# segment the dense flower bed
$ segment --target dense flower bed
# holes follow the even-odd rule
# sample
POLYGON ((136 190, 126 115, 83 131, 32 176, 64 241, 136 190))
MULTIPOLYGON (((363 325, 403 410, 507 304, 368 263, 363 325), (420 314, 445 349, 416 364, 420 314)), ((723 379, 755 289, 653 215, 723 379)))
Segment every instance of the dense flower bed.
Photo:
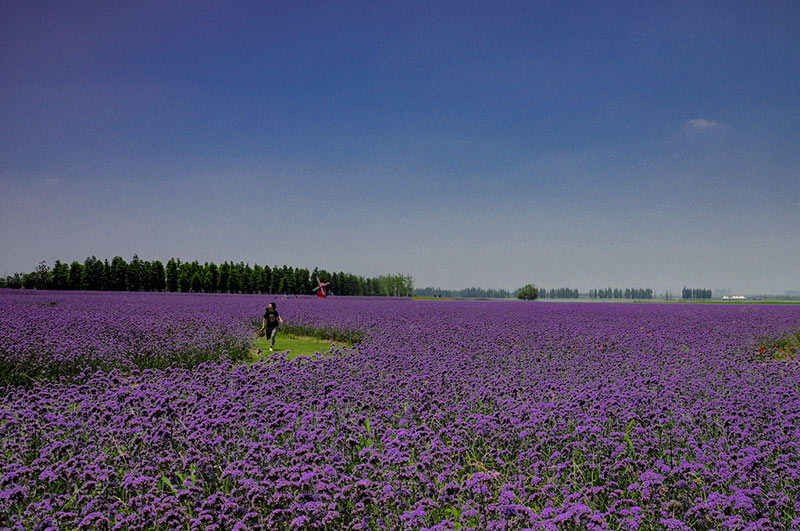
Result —
POLYGON ((0 384, 25 384, 44 377, 48 378, 78 374, 87 368, 122 369, 164 368, 170 365, 192 366, 201 362, 225 358, 240 359, 247 353, 249 324, 244 316, 258 312, 261 302, 252 297, 240 298, 238 304, 228 304, 224 298, 200 295, 80 292, 47 292, 4 290, 0 292, 0 384))
MULTIPOLYGON (((799 306, 735 306, 401 301, 344 299, 294 299, 278 302, 287 323, 367 331, 359 346, 312 359, 277 355, 249 366, 226 361, 163 369, 96 371, 75 382, 46 382, 7 393, 0 405, 0 526, 40 529, 55 525, 62 528, 333 529, 798 529, 800 520, 800 364, 795 360, 775 362, 758 355, 763 340, 800 328, 799 306)), ((208 305, 236 306, 244 330, 250 330, 265 298, 207 297, 208 305)))

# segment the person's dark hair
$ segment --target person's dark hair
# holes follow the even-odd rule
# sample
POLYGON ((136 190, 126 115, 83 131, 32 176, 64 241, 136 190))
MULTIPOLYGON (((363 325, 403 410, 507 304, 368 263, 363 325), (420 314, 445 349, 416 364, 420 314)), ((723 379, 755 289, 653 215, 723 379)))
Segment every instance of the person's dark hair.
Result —
POLYGON ((267 310, 269 310, 271 306, 273 310, 277 310, 276 305, 274 302, 270 302, 267 307, 267 310))

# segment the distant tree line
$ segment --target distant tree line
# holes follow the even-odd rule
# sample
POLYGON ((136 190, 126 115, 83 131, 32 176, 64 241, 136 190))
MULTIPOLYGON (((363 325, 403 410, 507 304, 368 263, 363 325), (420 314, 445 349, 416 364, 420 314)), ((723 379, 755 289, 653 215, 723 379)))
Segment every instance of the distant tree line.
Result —
POLYGON ((511 292, 504 289, 486 289, 474 287, 457 290, 446 290, 438 288, 428 287, 419 289, 415 289, 413 294, 417 296, 428 297, 463 298, 513 298, 516 292, 511 292))
POLYGON ((330 293, 338 295, 381 296, 412 296, 414 279, 408 274, 385 275, 374 277, 365 277, 343 272, 331 272, 316 268, 312 271, 302 268, 252 265, 225 261, 219 266, 212 262, 185 262, 172 258, 164 265, 160 260, 146 261, 135 255, 129 263, 117 255, 110 261, 89 257, 82 263, 75 261, 69 264, 56 260, 52 269, 43 260, 33 272, 23 274, 17 273, 0 280, 0 287, 32 289, 111 291, 156 291, 206 293, 260 293, 283 294, 311 294, 318 277, 321 282, 331 282, 330 293))
POLYGON ((550 288, 549 290, 545 288, 539 288, 539 298, 560 299, 564 299, 566 298, 575 299, 579 298, 579 293, 578 289, 565 288, 550 288))
POLYGON ((712 290, 702 289, 692 289, 684 287, 681 294, 683 299, 693 300, 712 299, 712 290))
POLYGON ((590 298, 599 299, 653 299, 654 295, 653 290, 649 288, 625 288, 624 290, 620 288, 607 288, 605 289, 599 289, 589 290, 588 294, 590 298))

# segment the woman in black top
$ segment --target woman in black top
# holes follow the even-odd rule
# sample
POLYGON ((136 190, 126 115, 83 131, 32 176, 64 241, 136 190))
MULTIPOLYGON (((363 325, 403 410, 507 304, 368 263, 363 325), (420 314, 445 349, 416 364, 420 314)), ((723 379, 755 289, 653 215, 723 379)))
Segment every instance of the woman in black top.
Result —
POLYGON ((270 302, 266 310, 262 320, 262 328, 260 328, 266 332, 266 337, 270 339, 270 351, 273 351, 278 326, 284 322, 277 312, 275 302, 270 302))

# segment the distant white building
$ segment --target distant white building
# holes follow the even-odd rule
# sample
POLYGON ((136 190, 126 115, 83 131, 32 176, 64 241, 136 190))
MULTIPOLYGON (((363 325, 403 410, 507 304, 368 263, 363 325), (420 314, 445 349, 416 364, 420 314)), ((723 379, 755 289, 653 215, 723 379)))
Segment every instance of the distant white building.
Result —
POLYGON ((732 296, 724 296, 723 295, 722 300, 746 300, 746 297, 744 296, 739 295, 736 295, 732 296))

